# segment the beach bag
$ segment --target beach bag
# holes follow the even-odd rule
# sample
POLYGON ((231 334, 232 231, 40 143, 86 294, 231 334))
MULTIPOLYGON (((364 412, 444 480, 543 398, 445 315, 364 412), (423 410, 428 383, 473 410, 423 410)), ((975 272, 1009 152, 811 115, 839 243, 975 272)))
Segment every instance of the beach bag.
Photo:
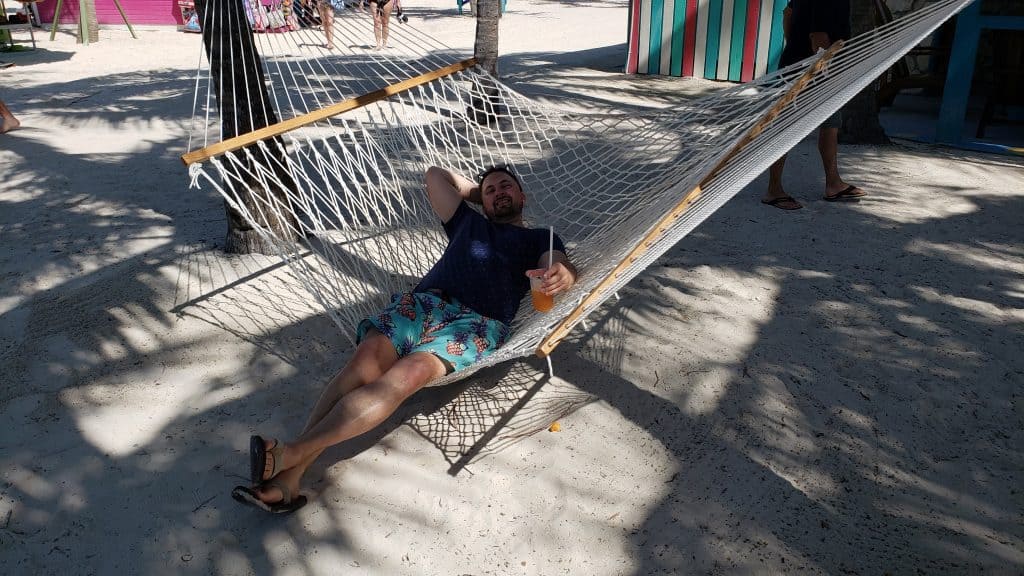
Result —
POLYGON ((272 29, 277 29, 286 27, 287 25, 286 19, 282 10, 280 7, 276 7, 267 12, 267 28, 272 29))
POLYGON ((283 0, 281 3, 281 8, 287 29, 294 32, 300 28, 296 15, 296 11, 294 9, 293 0, 283 0))
POLYGON ((188 18, 183 27, 183 31, 187 32, 200 33, 202 32, 197 13, 194 11, 192 11, 188 18))

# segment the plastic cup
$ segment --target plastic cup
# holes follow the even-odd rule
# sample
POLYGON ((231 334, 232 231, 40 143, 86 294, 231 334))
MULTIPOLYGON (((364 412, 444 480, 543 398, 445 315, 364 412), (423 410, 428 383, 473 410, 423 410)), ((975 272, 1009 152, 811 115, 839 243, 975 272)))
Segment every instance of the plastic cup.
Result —
POLYGON ((552 296, 541 291, 541 287, 544 281, 543 277, 531 277, 529 278, 531 291, 532 303, 535 310, 541 312, 549 312, 553 307, 554 302, 552 296))

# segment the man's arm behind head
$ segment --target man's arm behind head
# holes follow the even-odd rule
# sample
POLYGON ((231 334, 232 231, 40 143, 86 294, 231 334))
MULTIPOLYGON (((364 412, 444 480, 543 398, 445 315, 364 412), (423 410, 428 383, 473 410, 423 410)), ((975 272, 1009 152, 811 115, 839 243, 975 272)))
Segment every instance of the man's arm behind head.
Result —
POLYGON ((442 168, 432 165, 426 172, 425 176, 426 192, 432 208, 441 220, 446 223, 450 220, 463 200, 468 200, 480 204, 480 191, 476 184, 464 177, 442 168))

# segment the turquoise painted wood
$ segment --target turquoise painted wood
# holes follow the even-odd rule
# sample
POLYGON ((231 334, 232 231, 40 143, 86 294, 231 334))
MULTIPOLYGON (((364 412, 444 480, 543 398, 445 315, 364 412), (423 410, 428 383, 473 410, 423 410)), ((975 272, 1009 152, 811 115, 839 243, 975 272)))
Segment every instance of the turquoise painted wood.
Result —
POLYGON ((676 76, 682 76, 682 65, 684 50, 684 35, 686 20, 686 11, 685 0, 675 0, 673 16, 672 45, 671 75, 676 76))
POLYGON ((665 0, 654 0, 652 3, 651 18, 649 58, 648 63, 648 74, 660 74, 662 32, 665 0))
POLYGON ((707 40, 705 51, 705 69, 703 73, 705 78, 715 78, 717 67, 721 30, 722 8, 723 0, 710 0, 708 5, 709 15, 708 19, 707 40))
POLYGON ((768 70, 774 70, 778 69, 784 44, 783 23, 783 15, 787 2, 776 2, 773 9, 772 26, 773 33, 771 34, 770 41, 768 70), (778 30, 778 33, 773 32, 778 30))
POLYGON ((960 141, 963 121, 967 109, 981 29, 979 25, 981 2, 975 2, 965 8, 957 17, 955 37, 952 48, 936 136, 939 142, 954 143, 960 141))
POLYGON ((1024 138, 1022 138, 1020 147, 997 145, 963 138, 963 132, 977 57, 980 36, 983 29, 997 29, 1024 30, 1024 17, 1004 16, 984 16, 981 12, 981 1, 970 4, 964 8, 957 17, 956 28, 935 136, 936 142, 963 148, 998 153, 1024 155, 1024 138))

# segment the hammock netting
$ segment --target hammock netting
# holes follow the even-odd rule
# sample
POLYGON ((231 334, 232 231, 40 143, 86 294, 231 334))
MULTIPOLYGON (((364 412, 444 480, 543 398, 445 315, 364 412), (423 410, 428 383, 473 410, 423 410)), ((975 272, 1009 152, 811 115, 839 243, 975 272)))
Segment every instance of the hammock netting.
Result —
POLYGON ((528 200, 525 216, 529 226, 552 227, 566 242, 580 274, 576 287, 557 298, 554 310, 541 315, 525 301, 513 324, 513 337, 501 348, 472 367, 431 384, 447 384, 481 368, 549 349, 568 331, 643 270, 971 0, 942 0, 851 40, 838 48, 762 77, 667 109, 597 114, 570 113, 526 98, 472 65, 336 115, 309 121, 309 115, 384 88, 456 64, 466 58, 406 24, 391 21, 389 49, 374 51, 371 16, 351 9, 334 16, 334 51, 323 48, 323 32, 312 26, 253 34, 240 0, 208 0, 202 13, 207 55, 196 79, 195 115, 188 149, 195 152, 226 139, 222 128, 228 121, 240 133, 263 127, 224 102, 255 102, 281 121, 301 124, 274 138, 265 138, 190 164, 193 185, 210 185, 294 267, 297 278, 350 340, 359 321, 377 312, 395 292, 408 291, 445 250, 446 237, 424 194, 423 175, 428 166, 437 165, 473 178, 488 165, 509 163, 521 178, 528 200), (250 39, 258 59, 225 39, 250 39), (247 84, 231 82, 256 70, 263 74, 247 84), (240 94, 239 85, 257 87, 240 94))

